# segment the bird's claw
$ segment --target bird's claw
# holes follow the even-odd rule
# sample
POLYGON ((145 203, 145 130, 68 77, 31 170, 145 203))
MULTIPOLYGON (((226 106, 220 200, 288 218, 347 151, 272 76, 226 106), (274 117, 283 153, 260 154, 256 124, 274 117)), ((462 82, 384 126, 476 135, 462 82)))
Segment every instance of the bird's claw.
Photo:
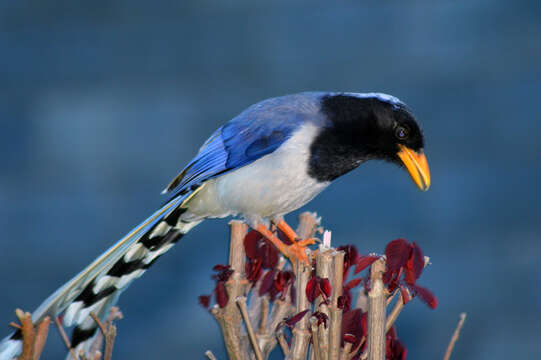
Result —
POLYGON ((298 261, 304 263, 306 266, 310 266, 310 262, 308 257, 306 253, 306 246, 315 244, 315 240, 312 238, 307 239, 298 241, 291 245, 287 246, 286 255, 293 265, 298 261))

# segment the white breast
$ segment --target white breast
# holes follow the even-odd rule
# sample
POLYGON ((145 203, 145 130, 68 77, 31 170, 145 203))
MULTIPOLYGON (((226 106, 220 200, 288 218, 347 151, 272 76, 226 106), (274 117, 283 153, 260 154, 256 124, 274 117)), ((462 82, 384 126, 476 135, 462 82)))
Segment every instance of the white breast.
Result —
POLYGON ((297 209, 307 203, 328 186, 329 182, 321 183, 310 177, 307 173, 310 145, 320 129, 312 124, 306 124, 296 131, 293 136, 272 153, 265 156, 248 165, 207 182, 204 187, 189 203, 189 209, 190 217, 224 217, 230 215, 243 214, 247 219, 254 220, 261 218, 275 218, 297 209))

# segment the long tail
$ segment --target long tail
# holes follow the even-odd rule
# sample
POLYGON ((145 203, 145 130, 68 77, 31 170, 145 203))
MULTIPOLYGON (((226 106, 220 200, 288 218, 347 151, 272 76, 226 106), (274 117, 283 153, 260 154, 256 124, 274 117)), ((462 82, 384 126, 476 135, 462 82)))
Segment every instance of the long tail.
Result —
MULTIPOLYGON (((102 319, 106 317, 110 309, 116 302, 121 292, 135 279, 139 277, 163 254, 167 251, 185 234, 201 221, 186 222, 180 216, 187 210, 185 204, 195 193, 174 198, 136 227, 132 231, 110 248, 76 276, 61 287, 41 304, 32 314, 32 319, 35 325, 47 316, 54 317, 64 313, 63 322, 65 326, 75 326, 72 334, 71 343, 77 354, 80 350, 87 351, 97 330, 97 325, 90 315, 90 311, 102 319)), ((20 355, 22 348, 21 332, 17 331, 4 339, 0 343, 0 360, 11 360, 20 355)))

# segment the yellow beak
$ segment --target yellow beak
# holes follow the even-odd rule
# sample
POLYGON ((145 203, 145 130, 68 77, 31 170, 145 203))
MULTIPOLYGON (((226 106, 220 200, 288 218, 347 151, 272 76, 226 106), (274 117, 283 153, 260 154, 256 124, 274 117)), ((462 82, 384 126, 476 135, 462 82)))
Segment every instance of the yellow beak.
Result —
POLYGON ((412 179, 416 184, 422 191, 426 191, 430 186, 430 173, 428 163, 423 151, 416 152, 405 146, 399 145, 400 150, 397 154, 400 158, 404 164, 410 175, 412 179))

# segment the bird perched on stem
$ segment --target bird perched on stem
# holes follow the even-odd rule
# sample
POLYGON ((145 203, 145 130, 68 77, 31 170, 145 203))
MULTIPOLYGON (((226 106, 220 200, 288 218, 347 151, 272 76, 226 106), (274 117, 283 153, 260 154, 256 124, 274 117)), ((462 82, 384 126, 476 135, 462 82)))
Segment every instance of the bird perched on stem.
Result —
MULTIPOLYGON (((72 345, 76 351, 86 350, 96 332, 97 326, 90 313, 104 318, 123 290, 135 279, 139 277, 162 255, 191 229, 205 219, 241 215, 250 226, 266 237, 285 255, 292 260, 308 261, 304 246, 311 244, 313 240, 298 241, 296 233, 282 220, 284 215, 304 205, 331 184, 333 180, 351 171, 367 160, 384 160, 405 167, 416 185, 423 191, 430 187, 429 169, 423 150, 423 135, 413 115, 404 103, 392 96, 379 93, 364 93, 304 92, 265 100, 251 106, 213 133, 194 158, 171 182, 164 191, 170 198, 165 204, 44 301, 32 315, 33 323, 38 323, 46 316, 56 317, 63 313, 63 323, 67 326, 75 325, 72 337, 72 345), (269 228, 271 221, 293 242, 289 245, 284 244, 269 228)), ((16 332, 0 342, 0 360, 12 359, 21 352, 21 333, 16 332)))

